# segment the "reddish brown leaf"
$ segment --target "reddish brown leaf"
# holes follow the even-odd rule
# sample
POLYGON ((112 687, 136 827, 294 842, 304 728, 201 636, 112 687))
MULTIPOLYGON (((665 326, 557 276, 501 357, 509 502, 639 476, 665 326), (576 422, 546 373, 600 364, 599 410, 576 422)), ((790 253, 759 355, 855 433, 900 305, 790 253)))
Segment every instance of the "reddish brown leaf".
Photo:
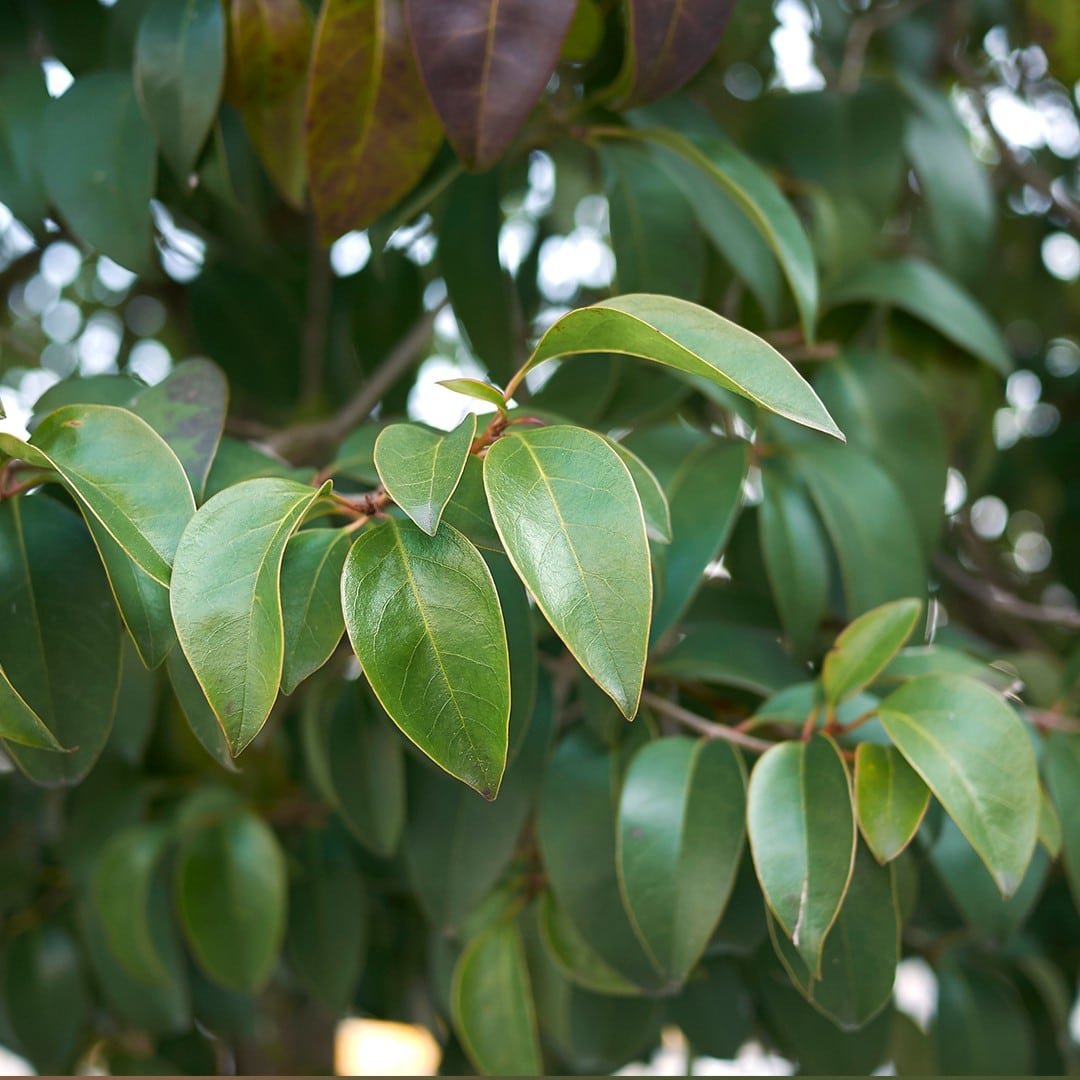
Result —
POLYGON ((305 179, 304 144, 304 111, 307 71, 313 33, 311 16, 301 0, 232 0, 230 7, 228 95, 241 112, 252 143, 277 189, 286 200, 299 208, 303 202, 305 179))
POLYGON ((310 76, 307 112, 307 144, 311 198, 324 239, 331 240, 347 230, 364 227, 389 208, 416 183, 437 151, 442 135, 440 125, 424 91, 409 42, 401 0, 326 0, 319 20, 310 76))
POLYGON ((455 150, 469 168, 484 170, 500 156, 542 93, 557 62, 562 43, 576 10, 575 0, 406 0, 409 26, 424 82, 455 150))
POLYGON ((621 78, 626 101, 641 104, 665 96, 686 83, 707 61, 715 49, 728 23, 735 0, 627 0, 626 9, 628 37, 626 67, 621 78))

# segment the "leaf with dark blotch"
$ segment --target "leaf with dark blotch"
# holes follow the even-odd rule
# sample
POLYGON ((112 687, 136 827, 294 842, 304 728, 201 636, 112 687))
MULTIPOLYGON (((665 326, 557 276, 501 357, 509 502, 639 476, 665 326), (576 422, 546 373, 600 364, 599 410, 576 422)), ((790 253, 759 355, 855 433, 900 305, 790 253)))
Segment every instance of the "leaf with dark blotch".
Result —
POLYGON ((400 0, 326 0, 319 19, 311 63, 306 118, 309 190, 322 237, 328 242, 349 229, 362 228, 391 207, 418 181, 439 148, 442 132, 424 90, 409 41, 400 0))
POLYGON ((409 522, 389 521, 364 531, 349 553, 342 580, 342 605, 350 641, 381 704, 406 736, 441 767, 492 800, 499 790, 507 755, 510 697, 509 670, 506 633, 492 576, 475 548, 454 527, 445 524, 432 538, 409 522))
POLYGON ((487 170, 504 151, 542 93, 556 65, 562 43, 577 8, 576 0, 458 0, 454 4, 438 0, 406 0, 409 27, 423 80, 454 149, 470 169, 487 170))
POLYGON ((301 681, 323 666, 333 653, 345 630, 340 597, 341 574, 350 544, 350 535, 341 529, 305 529, 292 537, 286 548, 281 570, 281 596, 284 633, 284 655, 281 686, 284 693, 291 694, 301 681))
POLYGON ((675 4, 668 0, 628 0, 625 9, 627 40, 624 68, 619 81, 627 102, 642 103, 666 96, 685 84, 708 60, 717 47, 731 15, 736 0, 684 0, 675 4))
POLYGON ((220 0, 155 0, 141 19, 135 45, 134 77, 141 105, 155 133, 163 154, 183 182, 187 181, 208 135, 218 108, 225 74, 225 18, 220 0))
POLYGON ((240 110, 249 137, 267 172, 283 198, 298 208, 302 207, 306 176, 304 149, 304 115, 307 71, 313 36, 312 16, 302 0, 231 0, 229 7, 229 66, 227 94, 240 110))

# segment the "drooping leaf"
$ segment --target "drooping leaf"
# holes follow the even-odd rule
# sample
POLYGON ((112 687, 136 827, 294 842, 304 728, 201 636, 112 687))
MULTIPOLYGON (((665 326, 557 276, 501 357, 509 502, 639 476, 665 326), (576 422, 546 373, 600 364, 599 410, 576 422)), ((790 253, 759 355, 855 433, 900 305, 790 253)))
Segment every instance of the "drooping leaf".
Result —
POLYGON ((347 230, 364 227, 398 201, 420 178, 442 141, 439 123, 423 88, 406 29, 402 0, 329 0, 322 8, 317 26, 309 76, 306 121, 306 144, 310 196, 323 238, 328 242, 347 230))
MULTIPOLYGON (((4 750, 34 782, 51 785, 76 783, 85 776, 104 747, 114 720, 121 662, 121 629, 108 585, 91 542, 78 517, 54 501, 41 495, 6 500, 0 504, 0 608, 5 614, 0 623, 0 666, 4 680, 68 753, 32 748, 5 737, 4 750)), ((17 715, 5 693, 5 727, 20 724, 21 706, 17 715)))
POLYGON ((863 742, 857 746, 855 756, 855 800, 858 824, 868 846, 878 862, 885 863, 897 857, 911 842, 922 821, 929 803, 930 793, 925 783, 893 747, 863 742))
POLYGON ((528 363, 530 368, 547 359, 583 353, 606 352, 638 356, 689 375, 701 377, 786 418, 842 439, 843 435, 810 387, 786 359, 759 337, 707 309, 677 298, 644 294, 628 294, 574 310, 555 322, 541 339, 528 363))
POLYGON ((1048 740, 1043 755, 1043 766, 1049 791, 1059 816, 1064 864, 1070 888, 1076 904, 1080 905, 1080 736, 1073 734, 1053 733, 1048 740))
POLYGON ((552 73, 576 7, 576 0, 555 0, 539 5, 523 0, 466 0, 450 5, 434 0, 406 0, 409 28, 424 83, 457 154, 471 170, 485 171, 501 156, 545 88, 552 73))
POLYGON ((924 781, 983 860, 1003 895, 1008 897, 1019 887, 1035 848, 1040 800, 1037 770, 1031 743, 1018 717, 993 690, 967 677, 929 675, 909 681, 883 700, 878 716, 893 743, 924 781))
POLYGON ((513 921, 505 921, 483 932, 469 944, 455 967, 452 992, 452 1006, 454 1025, 471 1058, 482 1073, 496 1075, 539 1075, 542 1067, 531 984, 520 933, 513 921))
POLYGON ((601 147, 609 206, 611 239, 616 261, 616 273, 619 290, 628 293, 663 293, 694 301, 700 300, 705 274, 705 246, 692 209, 687 200, 660 165, 643 148, 612 142, 601 147))
POLYGON ((323 666, 334 652, 344 632, 344 622, 341 607, 340 580, 350 543, 349 534, 341 529, 320 529, 304 529, 295 534, 286 546, 281 568, 281 604, 284 634, 284 646, 281 688, 288 695, 308 676, 323 666))
POLYGON ((248 992, 259 991, 273 973, 285 931, 287 890, 284 858, 273 831, 251 812, 227 812, 224 816, 189 831, 181 841, 177 865, 177 907, 186 938, 198 962, 210 977, 227 988, 248 992))
POLYGON ((909 598, 882 605, 862 614, 844 629, 825 658, 822 669, 822 680, 825 702, 834 705, 866 688, 880 674, 908 640, 922 612, 922 600, 909 598))
POLYGON ((747 828, 757 876, 771 911, 811 972, 818 977, 825 944, 848 888, 856 852, 856 832, 849 778, 837 747, 829 737, 819 735, 806 742, 784 742, 764 753, 751 772, 748 794, 747 828))
POLYGON ((829 308, 855 302, 873 303, 896 306, 926 323, 960 348, 973 354, 1001 374, 1008 375, 1013 365, 1007 346, 1000 332, 983 309, 960 286, 930 263, 915 258, 906 258, 865 264, 831 288, 826 298, 829 308))
POLYGON ((342 600, 348 636, 383 707, 405 734, 438 765, 491 800, 497 794, 506 762, 510 700, 508 655, 504 625, 491 575, 476 549, 448 524, 431 538, 411 523, 389 521, 363 532, 350 551, 342 580, 342 600))
POLYGON ((61 98, 49 105, 44 116, 41 150, 41 167, 52 204, 77 237, 132 271, 144 274, 153 274, 151 213, 149 203, 156 187, 156 151, 153 137, 136 99, 130 76, 121 72, 98 71, 80 77, 61 98))
POLYGON ((327 708, 316 700, 304 711, 303 742, 307 767, 314 784, 324 799, 334 808, 363 846, 378 856, 389 857, 396 851, 405 823, 405 760, 403 743, 386 716, 371 702, 369 692, 360 682, 346 687, 338 700, 327 708))
POLYGON ((182 181, 186 182, 206 140, 218 108, 225 76, 225 15, 219 0, 154 0, 141 20, 135 44, 134 78, 140 102, 164 156, 182 181))
POLYGON ((147 422, 171 448, 183 466, 197 501, 201 501, 209 473, 220 443, 228 407, 228 385, 222 370, 210 360, 196 357, 182 362, 161 382, 136 394, 128 407, 147 422))
POLYGON ((625 904, 643 944, 660 970, 675 983, 683 982, 704 950, 730 895, 743 848, 745 824, 745 783, 742 765, 730 743, 674 737, 656 740, 643 747, 630 763, 622 788, 618 816, 618 857, 619 877, 625 904))
POLYGON ((626 99, 638 103, 654 100, 672 93, 683 85, 708 61, 724 32, 734 6, 734 0, 696 0, 672 5, 661 0, 630 0, 626 5, 627 40, 623 71, 618 81, 626 99))
POLYGON ((191 489, 179 460, 149 424, 124 409, 100 405, 72 405, 58 409, 43 420, 35 430, 28 445, 9 435, 0 435, 0 452, 21 458, 38 467, 55 469, 87 518, 94 517, 122 550, 153 579, 167 586, 179 538, 195 509, 191 489))
POLYGON ((172 613, 180 645, 209 703, 225 729, 233 755, 240 753, 260 731, 277 697, 283 666, 284 632, 282 616, 280 575, 286 544, 323 491, 285 480, 267 478, 242 482, 213 497, 192 518, 177 549, 170 596, 172 613))
POLYGON ((312 16, 302 0, 233 0, 229 5, 229 66, 228 93, 241 112, 247 133, 265 168, 283 198, 298 208, 302 205, 306 179, 304 148, 304 113, 307 70, 313 35, 312 16))
POLYGON ((459 482, 476 432, 476 415, 471 413, 452 431, 443 435, 414 424, 393 424, 383 429, 375 443, 374 459, 381 481, 396 504, 428 535, 435 536, 443 511, 459 482))
POLYGON ((642 685, 650 619, 652 586, 642 506, 627 468, 604 438, 583 429, 559 425, 503 436, 488 451, 484 466, 484 481, 492 516, 509 558, 547 619, 587 672, 630 719, 636 713, 642 685))

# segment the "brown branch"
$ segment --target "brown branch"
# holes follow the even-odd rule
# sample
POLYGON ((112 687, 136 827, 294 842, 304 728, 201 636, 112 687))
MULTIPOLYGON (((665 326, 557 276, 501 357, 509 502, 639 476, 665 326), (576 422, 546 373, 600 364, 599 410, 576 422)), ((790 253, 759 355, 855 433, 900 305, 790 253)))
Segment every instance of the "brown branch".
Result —
POLYGON ((902 0, 890 6, 879 3, 865 14, 853 20, 847 39, 836 82, 838 89, 847 92, 854 92, 860 83, 870 42, 875 34, 903 18, 928 2, 928 0, 902 0))
POLYGON ((710 721, 655 693, 646 690, 642 695, 642 703, 648 705, 678 723, 710 739, 722 739, 754 752, 763 753, 776 744, 753 736, 731 727, 710 721))

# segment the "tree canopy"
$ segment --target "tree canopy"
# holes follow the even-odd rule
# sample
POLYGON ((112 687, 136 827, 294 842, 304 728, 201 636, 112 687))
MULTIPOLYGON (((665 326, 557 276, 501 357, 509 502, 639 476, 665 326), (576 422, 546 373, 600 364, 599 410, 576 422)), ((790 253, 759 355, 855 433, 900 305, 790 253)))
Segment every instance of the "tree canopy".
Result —
POLYGON ((649 1057, 674 1026, 693 1055, 732 1057, 752 1039, 811 1073, 1068 1073, 1080 1064, 1070 1024, 1080 965, 1080 224, 1080 32, 1070 4, 1048 0, 543 0, 15 0, 0 11, 0 1030, 0 1042, 42 1071, 312 1073, 331 1070, 335 1021, 355 1015, 427 1025, 449 1074, 600 1073, 649 1057), (895 991, 898 969, 937 986, 923 1013, 895 991))

